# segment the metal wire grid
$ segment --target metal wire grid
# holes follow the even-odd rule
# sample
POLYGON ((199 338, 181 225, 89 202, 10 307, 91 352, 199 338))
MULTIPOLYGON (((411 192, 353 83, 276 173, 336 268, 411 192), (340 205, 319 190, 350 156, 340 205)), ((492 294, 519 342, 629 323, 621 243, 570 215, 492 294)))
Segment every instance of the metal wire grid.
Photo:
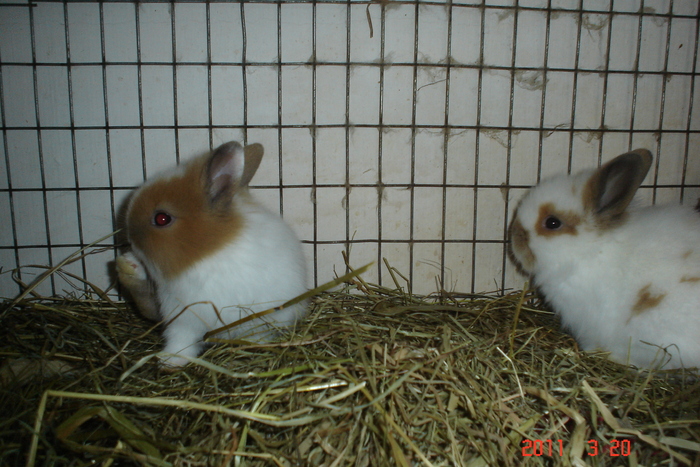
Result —
MULTIPOLYGON (((117 225, 117 194, 134 188, 115 183, 112 132, 120 130, 139 130, 143 177, 147 177, 145 132, 156 129, 172 131, 176 158, 179 162, 183 146, 182 136, 186 130, 207 130, 210 147, 215 146, 215 130, 240 130, 247 141, 249 132, 256 130, 277 130, 278 184, 256 187, 279 192, 279 211, 284 214, 285 196, 289 189, 310 189, 314 198, 324 187, 345 189, 345 238, 319 240, 319 229, 324 228, 315 200, 312 204, 313 236, 303 240, 311 247, 315 285, 329 279, 318 275, 319 248, 335 244, 346 251, 366 245, 376 248, 375 259, 381 266, 387 244, 407 245, 409 270, 403 272, 414 282, 415 246, 422 244, 439 244, 438 264, 440 286, 450 288, 445 281, 446 245, 459 244, 471 250, 471 292, 476 291, 478 247, 486 244, 499 245, 502 253, 500 280, 493 288, 501 289, 507 286, 506 221, 513 205, 508 195, 499 217, 503 218, 501 238, 497 240, 478 238, 479 220, 494 213, 480 212, 479 197, 485 190, 524 189, 529 186, 511 183, 512 139, 514 134, 534 129, 513 124, 517 72, 540 73, 542 90, 538 126, 537 179, 543 171, 543 139, 555 132, 568 135, 568 169, 572 168, 574 157, 574 136, 582 132, 595 133, 598 139, 598 163, 603 159, 603 140, 612 133, 627 135, 628 147, 632 147, 635 135, 652 132, 658 141, 652 195, 655 202, 657 190, 663 188, 679 188, 682 202, 690 189, 700 188, 686 183, 691 137, 699 132, 692 127, 698 50, 698 15, 675 13, 672 0, 666 13, 658 13, 641 5, 635 12, 615 11, 615 2, 609 1, 606 9, 586 8, 582 0, 575 9, 555 8, 549 0, 544 7, 518 2, 511 6, 444 4, 440 2, 400 2, 414 9, 413 60, 409 62, 389 62, 385 43, 387 10, 399 2, 349 2, 334 1, 290 2, 310 5, 312 14, 312 57, 306 61, 283 61, 281 51, 283 46, 282 19, 284 2, 274 2, 277 9, 277 60, 270 62, 252 62, 247 59, 248 49, 246 11, 250 4, 267 2, 242 2, 237 5, 241 23, 242 57, 240 62, 213 62, 212 54, 211 2, 205 2, 207 60, 203 62, 178 61, 177 8, 171 3, 170 25, 172 58, 169 63, 143 61, 141 56, 140 7, 133 7, 137 63, 107 61, 105 26, 105 3, 98 2, 101 61, 75 63, 71 61, 71 40, 69 2, 61 2, 65 45, 65 60, 43 62, 37 59, 35 10, 54 2, 13 3, 0 5, 0 9, 10 8, 27 10, 31 40, 31 63, 15 62, 0 56, 0 73, 5 74, 8 67, 29 67, 33 79, 35 125, 16 126, 7 123, 8 112, 4 82, 0 78, 0 109, 7 183, 0 193, 6 193, 9 204, 10 244, 0 245, 0 250, 11 251, 16 264, 22 264, 21 250, 45 251, 49 265, 61 260, 56 251, 67 252, 84 246, 96 238, 86 238, 82 216, 87 200, 80 195, 107 189, 110 199, 113 225, 117 225), (609 26, 615 16, 637 18, 636 65, 639 61, 643 35, 643 20, 650 17, 668 21, 663 70, 643 73, 663 75, 658 128, 647 130, 635 129, 639 70, 614 72, 634 76, 630 127, 621 129, 576 127, 577 103, 586 98, 576 93, 580 73, 602 74, 603 88, 600 122, 604 122, 608 106, 618 102, 608 94, 608 86, 613 28, 608 26, 604 70, 580 67, 581 42, 585 15, 603 15, 609 26), (332 64, 345 67, 345 123, 327 124, 317 122, 317 102, 325 98, 317 92, 317 70, 330 64, 317 59, 318 42, 316 33, 319 5, 345 5, 346 61, 332 64), (423 62, 418 48, 421 7, 442 6, 447 10, 447 56, 451 58, 453 48, 466 46, 452 43, 453 11, 462 8, 480 9, 481 14, 479 60, 476 64, 423 62), (675 109, 666 109, 666 86, 670 75, 690 77, 690 97, 687 110, 681 184, 659 184, 659 153, 664 135, 664 116, 675 109), (143 65, 172 65, 173 81, 173 125, 148 125, 144 123, 143 65), (239 66, 242 73, 243 122, 239 125, 215 125, 213 119, 212 66, 239 66), (108 66, 135 66, 138 74, 138 126, 111 123, 108 96, 108 66), (99 66, 102 70, 104 125, 76 125, 72 72, 79 66, 99 66), (182 90, 178 89, 178 72, 188 66, 206 66, 208 71, 208 125, 183 124, 179 120, 178 103, 182 90), (68 86, 69 122, 68 127, 43 125, 37 75, 39 67, 57 67, 66 70, 68 86), (275 67, 277 71, 277 123, 269 125, 249 124, 247 68, 275 67), (105 132, 108 178, 108 187, 81 187, 76 144, 76 130, 101 130, 105 132), (283 74, 286 68, 310 66, 312 79, 311 124, 283 123, 283 74), (70 130, 75 188, 69 189, 47 187, 43 137, 50 130, 70 130), (36 133, 41 189, 14 187, 8 133, 19 129, 36 133), (284 184, 283 132, 289 129, 308 129, 311 133, 312 185, 284 184), (396 66, 413 68, 411 124, 385 124, 384 94, 390 83, 384 78, 388 68, 396 66), (377 67, 379 75, 378 123, 351 122, 351 77, 354 67, 377 67), (438 126, 421 124, 417 118, 418 73, 424 67, 443 69, 445 74, 444 123, 438 126), (527 11, 541 12, 546 18, 543 68, 517 66, 519 14, 527 11), (455 125, 450 122, 450 98, 451 76, 457 69, 474 69, 478 74, 476 121, 474 125, 455 125), (358 128, 376 129, 378 133, 377 184, 351 183, 351 132, 358 128), (320 129, 340 129, 345 131, 344 149, 333 157, 345 157, 345 184, 317 183, 318 154, 316 133, 320 129), (564 12, 578 15, 574 68, 554 68, 548 66, 551 17, 564 12), (485 44, 494 38, 486 36, 486 12, 489 8, 513 15, 512 50, 510 66, 484 65, 485 44), (384 183, 384 140, 386 131, 397 128, 410 130, 410 184, 384 183), (482 125, 483 84, 487 70, 510 72, 508 123, 504 125, 482 125), (416 182, 416 136, 420 130, 440 130, 443 136, 442 183, 430 184, 416 182), (548 72, 573 72, 573 92, 569 126, 549 127, 545 124, 548 72), (52 239, 48 194, 52 191, 74 191, 77 205, 77 243, 57 242, 52 239), (474 151, 474 183, 455 184, 448 181, 448 144, 452 135, 466 130, 476 132, 474 151), (473 189, 473 220, 470 240, 446 238, 447 191, 451 188, 473 189), (409 240, 387 238, 387 227, 382 225, 383 191, 388 188, 405 189, 410 193, 409 240), (377 218, 377 238, 354 240, 348 204, 352 189, 377 188, 377 210, 366 214, 377 218), (502 184, 480 184, 480 170, 488 157, 481 145, 484 130, 506 131, 506 167, 502 184), (16 205, 16 196, 24 191, 41 195, 45 243, 22 244, 17 226, 18 217, 29 214, 16 205), (673 19, 694 20, 696 34, 691 71, 671 71, 669 65, 673 19), (442 190, 442 198, 433 200, 436 209, 441 210, 442 225, 438 239, 414 239, 414 232, 422 214, 415 209, 417 187, 442 190), (353 15, 367 15, 369 29, 380 41, 380 60, 376 62, 351 61, 351 27, 353 15)), ((90 269, 83 258, 78 275, 90 279, 90 269)), ((380 266, 377 271, 379 283, 387 283, 388 271, 380 266)), ((51 292, 58 293, 57 284, 52 281, 51 292)))

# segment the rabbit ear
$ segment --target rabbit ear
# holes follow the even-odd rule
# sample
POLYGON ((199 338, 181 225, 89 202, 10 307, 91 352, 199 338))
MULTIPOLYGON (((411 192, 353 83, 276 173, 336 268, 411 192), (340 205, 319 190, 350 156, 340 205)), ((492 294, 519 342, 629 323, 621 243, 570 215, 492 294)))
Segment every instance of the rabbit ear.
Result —
POLYGON ((614 220, 619 218, 628 206, 645 177, 652 163, 651 153, 645 149, 636 149, 636 150, 620 155, 602 166, 594 173, 588 181, 584 193, 584 205, 586 209, 592 212, 601 220, 614 220))
POLYGON ((243 147, 237 142, 233 141, 220 145, 212 154, 206 168, 205 191, 212 206, 224 209, 229 208, 236 188, 247 186, 259 167, 264 151, 263 146, 257 143, 243 147))
POLYGON ((255 143, 244 147, 245 161, 244 171, 240 181, 240 186, 247 186, 259 167, 261 161, 264 153, 264 149, 262 145, 258 143, 255 143))
POLYGON ((209 202, 213 206, 225 209, 229 207, 236 187, 238 187, 245 171, 245 161, 243 148, 239 143, 232 141, 222 145, 215 150, 210 157, 206 166, 205 173, 205 193, 209 202))

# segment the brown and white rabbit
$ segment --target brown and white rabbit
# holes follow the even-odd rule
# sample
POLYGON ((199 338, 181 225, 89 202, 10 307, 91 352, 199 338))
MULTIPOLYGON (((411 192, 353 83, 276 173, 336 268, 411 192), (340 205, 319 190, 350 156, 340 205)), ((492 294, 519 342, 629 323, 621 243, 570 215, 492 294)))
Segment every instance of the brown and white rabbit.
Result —
POLYGON ((644 368, 659 367, 669 368, 700 367, 700 213, 691 206, 669 205, 632 209, 627 208, 651 166, 652 156, 648 150, 638 149, 617 157, 596 170, 586 170, 570 176, 560 175, 544 181, 527 193, 516 208, 510 227, 511 257, 523 273, 531 275, 534 283, 561 318, 563 326, 570 331, 584 350, 599 349, 610 352, 611 359, 644 368))
MULTIPOLYGON (((126 212, 126 230, 131 249, 117 258, 117 269, 120 282, 127 287, 140 310, 146 317, 166 322, 163 364, 175 367, 188 363, 187 357, 196 357, 203 348, 202 338, 205 333, 255 313, 278 306, 306 291, 305 263, 299 241, 291 229, 279 216, 268 211, 254 201, 248 191, 248 185, 263 157, 263 147, 256 143, 243 148, 237 141, 222 145, 212 153, 192 160, 148 181, 133 194, 126 212)), ((237 326, 217 337, 242 338, 259 342, 269 339, 277 328, 290 328, 307 312, 308 303, 304 302, 237 326)))

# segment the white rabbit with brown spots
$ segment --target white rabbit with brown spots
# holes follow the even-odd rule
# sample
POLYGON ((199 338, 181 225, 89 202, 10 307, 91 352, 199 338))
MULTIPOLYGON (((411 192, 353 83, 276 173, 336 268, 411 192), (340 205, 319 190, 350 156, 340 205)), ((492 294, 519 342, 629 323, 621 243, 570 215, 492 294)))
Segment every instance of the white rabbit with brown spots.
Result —
POLYGON ((644 368, 661 367, 665 369, 700 367, 700 213, 691 207, 676 205, 655 206, 638 209, 627 209, 651 166, 652 156, 648 150, 639 149, 616 157, 596 170, 586 170, 570 176, 560 175, 544 181, 529 191, 517 206, 510 227, 510 255, 521 271, 531 276, 534 283, 584 350, 599 349, 610 352, 611 359, 644 368))
MULTIPOLYGON (((128 289, 141 312, 148 318, 164 321, 165 352, 164 365, 172 367, 182 366, 202 351, 204 334, 255 313, 279 306, 306 291, 305 263, 299 241, 289 226, 277 215, 266 210, 253 199, 248 191, 248 184, 258 168, 263 155, 263 148, 259 143, 243 147, 235 142, 229 142, 207 155, 196 158, 148 181, 133 194, 126 213, 126 230, 131 249, 117 258, 117 270, 120 281, 128 289)), ((293 326, 306 312, 308 303, 304 302, 242 324, 217 337, 246 339, 259 342, 269 339, 277 329, 293 326)))

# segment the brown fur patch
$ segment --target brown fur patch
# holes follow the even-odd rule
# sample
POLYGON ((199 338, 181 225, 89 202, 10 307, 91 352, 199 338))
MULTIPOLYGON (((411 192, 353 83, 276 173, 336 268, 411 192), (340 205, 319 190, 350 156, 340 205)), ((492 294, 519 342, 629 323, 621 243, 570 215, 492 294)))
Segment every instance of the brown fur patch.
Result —
POLYGON ((573 212, 567 211, 561 211, 557 210, 553 203, 546 203, 540 206, 539 213, 535 229, 538 235, 546 237, 549 237, 561 235, 578 235, 577 227, 581 223, 581 219, 579 215, 573 212), (554 216, 562 222, 562 226, 556 230, 550 230, 545 227, 545 221, 549 216, 554 216))
POLYGON ((192 162, 184 174, 165 180, 159 180, 142 188, 137 194, 129 210, 127 222, 130 241, 158 266, 162 274, 167 278, 174 278, 201 260, 220 250, 234 239, 243 224, 242 216, 232 210, 226 213, 212 212, 205 190, 204 169, 207 158, 201 158, 192 162), (168 227, 157 227, 152 224, 152 218, 157 211, 165 211, 173 217, 173 222, 168 227))
POLYGON ((652 284, 650 283, 640 289, 637 295, 637 301, 633 307, 632 310, 633 315, 637 315, 657 306, 665 298, 666 294, 664 293, 662 294, 652 295, 650 291, 652 284))
POLYGON ((528 274, 534 266, 536 259, 534 254, 530 248, 529 243, 529 234, 516 215, 510 226, 510 242, 509 255, 521 273, 528 274))
POLYGON ((692 255, 693 251, 694 250, 687 250, 681 257, 683 260, 687 259, 692 255))
POLYGON ((700 282, 700 277, 694 276, 684 276, 680 279, 680 283, 691 283, 700 282))

